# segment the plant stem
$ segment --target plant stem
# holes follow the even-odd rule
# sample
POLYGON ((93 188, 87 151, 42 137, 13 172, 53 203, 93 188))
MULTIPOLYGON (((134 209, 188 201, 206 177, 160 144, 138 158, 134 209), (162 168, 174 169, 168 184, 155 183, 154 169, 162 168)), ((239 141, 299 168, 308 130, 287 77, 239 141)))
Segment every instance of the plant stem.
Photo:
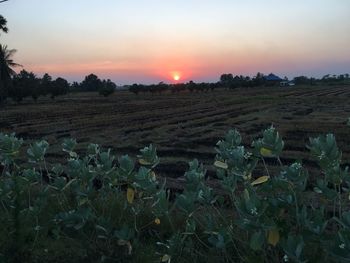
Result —
POLYGON ((177 232, 176 231, 171 219, 168 212, 167 211, 166 215, 169 223, 171 227, 173 233, 177 232))
POLYGON ((281 167, 283 167, 284 166, 279 156, 278 155, 277 159, 281 167))
POLYGON ((296 217, 298 226, 300 225, 299 218, 299 209, 297 197, 295 192, 293 191, 295 201, 296 213, 296 217))
POLYGON ((342 201, 341 190, 341 186, 339 183, 338 188, 339 192, 338 190, 339 202, 339 218, 343 217, 342 216, 342 201))
POLYGON ((263 157, 261 157, 262 160, 266 171, 268 176, 270 177, 270 175, 267 167, 265 161, 263 157))

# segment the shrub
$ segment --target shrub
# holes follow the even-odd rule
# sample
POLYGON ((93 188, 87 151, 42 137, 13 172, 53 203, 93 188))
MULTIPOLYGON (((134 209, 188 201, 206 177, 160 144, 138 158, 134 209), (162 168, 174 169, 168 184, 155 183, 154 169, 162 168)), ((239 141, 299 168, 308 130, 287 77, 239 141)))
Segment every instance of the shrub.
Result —
POLYGON ((28 163, 20 165, 19 159, 23 141, 12 135, 0 134, 0 160, 2 167, 2 175, 0 181, 0 218, 2 225, 0 240, 0 256, 9 261, 36 261, 39 254, 42 261, 62 260, 71 251, 77 251, 69 260, 109 261, 120 262, 188 262, 188 258, 195 262, 347 262, 350 257, 350 228, 349 195, 350 179, 348 168, 341 165, 341 153, 337 146, 334 136, 330 134, 310 139, 308 149, 321 168, 314 185, 309 182, 309 174, 300 161, 289 165, 283 165, 279 157, 283 150, 284 142, 274 126, 264 131, 261 138, 253 142, 250 150, 243 146, 241 136, 237 130, 230 130, 222 141, 217 142, 215 165, 221 189, 211 189, 206 182, 206 169, 196 160, 191 161, 186 173, 184 191, 173 196, 153 171, 160 161, 153 144, 141 150, 135 161, 127 155, 118 157, 94 144, 89 145, 84 156, 75 151, 77 143, 72 139, 66 139, 61 146, 67 157, 66 161, 49 167, 44 159, 50 145, 45 141, 34 142, 26 151, 28 163), (272 174, 265 166, 265 175, 255 178, 255 171, 258 161, 265 165, 265 158, 276 158, 280 164, 280 171, 272 174), (72 246, 68 251, 65 244, 72 246))

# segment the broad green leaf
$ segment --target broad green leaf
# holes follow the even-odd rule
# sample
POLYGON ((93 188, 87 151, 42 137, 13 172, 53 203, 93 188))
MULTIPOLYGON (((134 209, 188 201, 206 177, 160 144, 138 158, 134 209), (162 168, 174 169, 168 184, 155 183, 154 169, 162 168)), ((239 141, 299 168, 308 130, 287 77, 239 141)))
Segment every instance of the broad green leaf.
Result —
POLYGON ((260 250, 264 242, 264 236, 260 230, 259 232, 255 232, 251 238, 250 241, 250 247, 254 250, 260 250))

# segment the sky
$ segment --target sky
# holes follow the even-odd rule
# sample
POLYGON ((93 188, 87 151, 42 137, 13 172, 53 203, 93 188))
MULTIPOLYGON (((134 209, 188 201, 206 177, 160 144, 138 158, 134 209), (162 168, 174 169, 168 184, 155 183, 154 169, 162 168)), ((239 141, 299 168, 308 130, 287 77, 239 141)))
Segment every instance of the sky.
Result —
POLYGON ((0 35, 0 42, 18 50, 14 59, 26 69, 40 75, 46 72, 55 77, 62 76, 71 81, 81 81, 88 73, 95 73, 101 78, 110 78, 118 84, 174 82, 174 75, 178 76, 180 82, 193 81, 217 81, 222 73, 231 73, 235 75, 254 75, 258 72, 268 73, 273 72, 278 75, 291 77, 302 75, 320 77, 328 73, 335 74, 350 73, 350 0, 144 0, 10 0, 0 4, 0 12, 8 21, 9 33, 0 35))

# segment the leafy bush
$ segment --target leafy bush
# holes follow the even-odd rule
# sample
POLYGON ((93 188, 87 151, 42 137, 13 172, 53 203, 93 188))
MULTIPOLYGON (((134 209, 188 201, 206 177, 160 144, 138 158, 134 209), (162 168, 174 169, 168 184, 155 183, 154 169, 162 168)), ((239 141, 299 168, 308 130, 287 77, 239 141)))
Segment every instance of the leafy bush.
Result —
POLYGON ((184 174, 185 182, 184 190, 174 195, 166 187, 166 180, 158 180, 154 170, 160 160, 153 145, 143 148, 135 160, 126 155, 118 157, 94 144, 89 145, 84 156, 75 152, 76 140, 68 139, 63 142, 62 149, 67 155, 65 162, 48 166, 44 157, 50 145, 45 141, 35 142, 23 153, 22 147, 23 141, 13 135, 0 134, 0 160, 2 168, 0 183, 0 220, 2 225, 0 237, 0 256, 3 262, 29 261, 36 262, 59 261, 144 262, 188 262, 189 258, 194 262, 348 262, 350 255, 350 224, 349 195, 350 179, 348 168, 341 165, 341 153, 337 146, 334 136, 330 134, 311 139, 308 148, 321 169, 314 183, 310 182, 308 172, 299 161, 288 166, 283 165, 279 157, 283 150, 284 142, 273 126, 263 132, 262 138, 255 140, 249 150, 243 146, 241 136, 237 130, 230 130, 222 141, 217 142, 215 165, 221 188, 213 189, 206 184, 206 169, 196 160, 189 163, 189 170, 184 174), (279 173, 270 173, 265 164, 264 158, 276 158, 281 165, 279 173), (260 160, 265 167, 265 175, 255 179, 255 169, 260 160), (22 153, 27 155, 28 161, 24 166, 18 159, 22 153))

